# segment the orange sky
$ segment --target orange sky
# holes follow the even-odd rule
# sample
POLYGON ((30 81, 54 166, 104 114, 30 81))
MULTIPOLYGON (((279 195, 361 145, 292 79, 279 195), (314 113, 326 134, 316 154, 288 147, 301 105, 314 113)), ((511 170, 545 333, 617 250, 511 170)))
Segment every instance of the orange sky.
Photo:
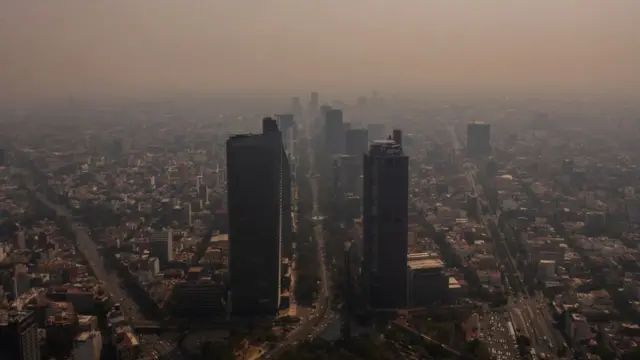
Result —
POLYGON ((30 0, 2 2, 0 16, 0 97, 135 94, 181 91, 190 92, 260 90, 286 91, 329 90, 489 91, 639 91, 640 85, 640 0, 632 0, 339 0, 30 0))

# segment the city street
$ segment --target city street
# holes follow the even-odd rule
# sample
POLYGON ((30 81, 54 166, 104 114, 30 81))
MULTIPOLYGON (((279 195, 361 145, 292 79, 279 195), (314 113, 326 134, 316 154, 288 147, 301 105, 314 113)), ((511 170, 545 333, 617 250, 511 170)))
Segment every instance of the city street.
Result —
MULTIPOLYGON (((294 330, 281 342, 274 349, 263 354, 261 358, 266 359, 275 358, 286 350, 289 346, 298 344, 301 341, 319 336, 321 332, 333 319, 327 316, 331 310, 330 304, 331 298, 329 292, 330 287, 329 282, 329 276, 324 259, 324 238, 323 217, 319 210, 318 203, 318 188, 316 178, 310 175, 313 200, 313 208, 311 216, 315 223, 314 232, 317 248, 318 263, 320 264, 320 290, 318 295, 316 312, 317 316, 312 316, 304 323, 294 330)), ((309 156, 311 164, 313 164, 314 153, 309 151, 309 156)))
MULTIPOLYGON (((499 231, 491 231, 496 229, 497 218, 496 213, 486 201, 489 214, 480 216, 482 223, 493 236, 496 247, 496 254, 499 261, 504 266, 506 278, 505 290, 510 298, 508 308, 509 318, 516 330, 530 339, 532 346, 538 355, 544 354, 549 358, 554 358, 554 353, 558 346, 555 342, 553 334, 554 330, 550 323, 550 317, 540 298, 531 299, 513 257, 510 252, 503 236, 499 231), (515 299, 510 295, 518 295, 515 299)), ((478 198, 478 203, 483 202, 477 183, 475 175, 475 166, 471 165, 464 168, 465 175, 474 195, 478 198)), ((461 149, 459 140, 452 125, 450 129, 455 151, 461 149)), ((478 213, 482 214, 480 208, 478 213)))
POLYGON ((128 296, 126 292, 121 286, 121 281, 115 271, 106 270, 104 261, 98 250, 95 242, 90 238, 89 231, 83 224, 72 221, 73 217, 71 213, 64 207, 53 203, 40 193, 36 193, 37 198, 44 204, 55 211, 58 216, 65 217, 71 221, 73 231, 76 236, 78 250, 85 256, 96 278, 102 282, 105 288, 111 295, 115 302, 119 302, 124 313, 133 320, 145 320, 143 315, 139 312, 136 303, 128 296))

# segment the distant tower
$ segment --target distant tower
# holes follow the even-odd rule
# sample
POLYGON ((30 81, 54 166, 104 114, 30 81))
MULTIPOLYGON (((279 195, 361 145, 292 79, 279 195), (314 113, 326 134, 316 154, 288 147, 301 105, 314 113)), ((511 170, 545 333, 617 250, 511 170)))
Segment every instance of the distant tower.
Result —
POLYGON ((277 120, 279 129, 281 131, 283 144, 288 155, 293 155, 294 147, 295 142, 297 138, 297 126, 294 114, 280 114, 274 116, 277 120))
POLYGON ((401 146, 402 146, 402 131, 399 129, 394 129, 392 135, 392 137, 395 143, 401 146))
POLYGON ((330 109, 325 116, 325 150, 327 155, 343 154, 345 150, 345 130, 343 120, 343 114, 341 110, 337 109, 330 109))
POLYGON ((298 117, 302 117, 302 113, 303 111, 300 99, 300 98, 296 96, 291 98, 291 111, 294 116, 298 117))
POLYGON ((469 156, 479 156, 488 155, 491 153, 490 136, 490 125, 485 123, 475 122, 467 125, 467 145, 466 149, 469 156))
POLYGON ((189 226, 192 226, 192 208, 191 203, 188 202, 183 204, 183 208, 184 214, 186 221, 189 226))
POLYGON ((361 160, 363 155, 368 151, 369 144, 368 143, 368 129, 350 129, 346 131, 346 154, 356 156, 361 160))
POLYGON ((400 308, 406 306, 408 234, 408 188, 409 180, 408 171, 409 157, 404 155, 401 146, 392 141, 382 140, 373 142, 368 153, 364 157, 363 212, 364 239, 363 268, 363 289, 368 302, 373 308, 400 308))
POLYGON ((318 92, 311 92, 310 97, 308 108, 308 112, 312 118, 315 117, 316 114, 318 110, 319 102, 319 96, 318 92))

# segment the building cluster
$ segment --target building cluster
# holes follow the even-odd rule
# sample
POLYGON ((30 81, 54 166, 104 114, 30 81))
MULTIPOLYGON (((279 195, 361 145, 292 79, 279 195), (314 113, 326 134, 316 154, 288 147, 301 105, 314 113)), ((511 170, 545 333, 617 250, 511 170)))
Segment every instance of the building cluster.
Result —
POLYGON ((602 141, 593 149, 584 148, 580 143, 596 136, 583 129, 546 132, 544 137, 538 137, 532 132, 525 132, 522 138, 505 144, 515 156, 498 160, 500 170, 495 175, 496 196, 505 224, 505 235, 511 242, 526 281, 551 300, 553 314, 561 325, 561 331, 569 345, 590 356, 637 356, 637 327, 639 311, 637 290, 640 254, 638 247, 638 223, 634 213, 636 207, 637 177, 634 160, 638 155, 614 150, 615 145, 602 141), (535 156, 526 154, 533 149, 543 149, 535 156))
MULTIPOLYGON (((321 169, 324 173, 330 196, 330 218, 344 227, 353 227, 349 249, 350 267, 354 269, 347 275, 351 283, 360 285, 366 303, 373 308, 382 309, 428 306, 437 304, 456 303, 467 290, 463 272, 446 263, 439 244, 425 233, 427 226, 423 216, 427 209, 416 204, 427 200, 418 195, 420 185, 427 187, 428 178, 410 168, 410 160, 404 150, 403 141, 410 138, 403 135, 401 130, 396 129, 385 135, 385 126, 378 123, 361 124, 357 121, 350 123, 344 121, 342 111, 325 106, 321 110, 325 126, 315 126, 322 130, 319 148, 321 169)), ((463 213, 452 219, 460 221, 466 219, 463 213)))
MULTIPOLYGON (((339 102, 323 106, 314 92, 305 111, 299 98, 292 99, 291 113, 265 117, 230 107, 211 120, 209 108, 180 118, 176 109, 163 113, 146 104, 136 104, 128 121, 120 119, 119 110, 107 107, 48 110, 47 121, 38 112, 23 114, 39 125, 10 131, 12 146, 0 151, 0 358, 33 359, 64 354, 80 359, 96 358, 105 344, 111 344, 119 360, 153 356, 136 330, 152 319, 184 319, 194 324, 286 314, 295 304, 296 240, 299 170, 303 161, 311 163, 308 175, 314 199, 308 222, 328 235, 317 251, 328 267, 330 293, 336 283, 345 284, 341 297, 347 318, 357 299, 372 313, 401 309, 474 309, 464 326, 468 337, 488 343, 495 357, 508 359, 517 350, 533 358, 570 356, 634 358, 640 350, 640 196, 635 141, 608 127, 593 131, 591 122, 558 127, 538 116, 525 124, 499 120, 497 106, 422 104, 408 114, 374 96, 352 106, 339 102), (298 153, 307 137, 299 132, 309 131, 310 160, 298 153), (99 249, 99 257, 86 256, 84 237, 99 249), (96 271, 103 259, 115 276, 96 271), (111 295, 124 288, 136 301, 111 295), (376 112, 367 111, 367 101, 377 101, 376 112), (391 128, 385 115, 398 117, 391 128), (475 121, 482 117, 494 119, 491 124, 475 121), (344 249, 344 258, 337 258, 335 249, 344 249), (57 206, 71 209, 66 217, 57 206)), ((508 114, 528 118, 516 105, 508 114)))
POLYGON ((104 314, 110 306, 110 297, 102 283, 92 276, 86 261, 76 250, 72 242, 60 228, 34 205, 27 191, 20 184, 25 178, 2 168, 2 187, 0 191, 0 202, 3 213, 0 240, 0 358, 38 360, 42 357, 69 357, 75 359, 100 359, 103 340, 98 323, 104 319, 104 314))

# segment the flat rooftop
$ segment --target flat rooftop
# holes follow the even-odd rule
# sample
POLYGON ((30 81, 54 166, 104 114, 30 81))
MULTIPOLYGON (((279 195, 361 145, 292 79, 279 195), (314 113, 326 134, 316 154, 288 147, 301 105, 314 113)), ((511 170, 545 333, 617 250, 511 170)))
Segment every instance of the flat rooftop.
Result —
POLYGON ((444 268, 444 264, 441 260, 437 259, 421 259, 419 260, 409 260, 408 263, 408 267, 413 270, 422 269, 433 269, 444 268))
POLYGON ((210 240, 212 242, 225 242, 229 240, 229 235, 227 234, 221 234, 213 236, 212 236, 210 240))

